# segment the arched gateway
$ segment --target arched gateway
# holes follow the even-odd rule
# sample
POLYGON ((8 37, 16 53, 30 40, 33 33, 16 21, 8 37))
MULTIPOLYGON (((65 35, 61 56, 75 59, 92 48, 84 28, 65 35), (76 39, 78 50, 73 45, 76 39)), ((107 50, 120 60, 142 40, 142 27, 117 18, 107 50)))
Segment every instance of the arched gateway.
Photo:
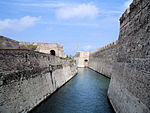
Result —
POLYGON ((50 50, 50 55, 51 55, 55 56, 56 54, 54 50, 50 50))

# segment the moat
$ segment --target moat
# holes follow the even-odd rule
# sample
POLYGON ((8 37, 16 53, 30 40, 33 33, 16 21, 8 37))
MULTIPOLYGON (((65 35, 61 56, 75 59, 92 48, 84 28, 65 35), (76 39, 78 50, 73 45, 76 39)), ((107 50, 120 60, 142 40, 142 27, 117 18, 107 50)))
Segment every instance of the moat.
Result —
POLYGON ((109 86, 110 80, 110 79, 90 69, 86 68, 79 68, 78 70, 78 74, 71 80, 61 88, 55 93, 37 107, 30 113, 113 113, 113 110, 108 100, 107 95, 107 91, 109 86))

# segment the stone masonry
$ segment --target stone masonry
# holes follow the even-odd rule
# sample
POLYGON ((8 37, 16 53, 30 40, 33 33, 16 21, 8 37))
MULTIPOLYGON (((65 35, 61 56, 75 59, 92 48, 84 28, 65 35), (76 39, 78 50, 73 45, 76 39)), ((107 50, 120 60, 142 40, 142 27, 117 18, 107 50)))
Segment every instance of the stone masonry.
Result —
POLYGON ((114 108, 117 113, 150 113, 150 1, 148 0, 134 0, 129 9, 127 9, 120 19, 120 33, 118 42, 116 50, 116 59, 114 65, 113 63, 112 76, 109 88, 108 95, 112 104, 114 108))
POLYGON ((76 54, 74 58, 75 59, 77 63, 77 67, 88 67, 89 63, 89 52, 76 52, 76 54))
POLYGON ((18 49, 19 47, 19 42, 16 41, 5 37, 4 36, 0 36, 0 49, 18 49))
POLYGON ((90 68, 110 78, 112 76, 112 72, 113 64, 115 60, 116 50, 117 41, 115 42, 114 42, 110 44, 95 51, 91 52, 90 51, 89 62, 89 68, 90 68))
POLYGON ((0 112, 5 113, 10 113, 27 112, 34 108, 36 106, 50 95, 64 84, 69 80, 76 75, 77 71, 76 66, 76 62, 72 59, 62 58, 43 53, 37 52, 36 51, 15 49, 8 49, 6 50, 0 50, 0 112))
POLYGON ((129 9, 127 9, 120 19, 120 31, 119 38, 116 44, 109 47, 105 47, 96 51, 90 53, 89 63, 89 67, 111 78, 110 84, 108 92, 108 96, 116 112, 117 113, 150 113, 150 1, 148 0, 134 0, 129 9))
POLYGON ((21 42, 18 44, 23 45, 36 45, 37 46, 36 51, 43 52, 41 53, 51 54, 51 51, 54 51, 55 55, 55 56, 64 57, 62 58, 66 57, 64 52, 64 48, 63 45, 62 45, 55 43, 42 43, 38 42, 40 43, 32 42, 34 43, 26 42, 21 42))

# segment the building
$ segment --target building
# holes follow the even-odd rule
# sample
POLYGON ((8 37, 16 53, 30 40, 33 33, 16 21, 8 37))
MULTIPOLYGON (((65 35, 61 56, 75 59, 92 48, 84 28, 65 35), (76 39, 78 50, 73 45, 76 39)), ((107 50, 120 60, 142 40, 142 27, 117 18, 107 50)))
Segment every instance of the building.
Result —
POLYGON ((89 59, 89 54, 91 53, 87 52, 76 52, 76 53, 75 57, 74 57, 77 63, 77 67, 88 67, 89 59))
POLYGON ((63 45, 62 45, 55 43, 32 43, 32 45, 37 45, 37 50, 36 48, 37 51, 49 54, 56 56, 63 57, 65 57, 64 49, 63 45))

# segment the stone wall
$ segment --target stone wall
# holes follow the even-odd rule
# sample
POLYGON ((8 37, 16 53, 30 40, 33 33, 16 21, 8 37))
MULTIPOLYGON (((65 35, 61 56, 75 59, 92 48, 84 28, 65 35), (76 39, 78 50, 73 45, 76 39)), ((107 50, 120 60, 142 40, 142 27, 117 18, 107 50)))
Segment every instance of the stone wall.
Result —
POLYGON ((63 45, 62 45, 55 43, 32 43, 32 45, 37 45, 37 50, 36 48, 37 51, 45 53, 50 54, 50 51, 53 50, 55 51, 56 56, 63 57, 65 57, 64 49, 63 45))
POLYGON ((25 112, 29 111, 41 102, 59 88, 69 80, 77 73, 75 60, 70 59, 60 58, 55 56, 51 56, 48 54, 41 53, 33 51, 27 50, 21 50, 17 49, 19 50, 0 50, 0 112, 4 113, 9 112, 7 113, 13 112, 11 113, 25 112))
POLYGON ((114 108, 117 113, 150 113, 150 1, 148 0, 134 0, 129 9, 127 9, 125 13, 122 16, 120 20, 120 33, 118 42, 116 50, 116 59, 114 65, 113 63, 112 75, 108 93, 108 95, 112 104, 114 108))
POLYGON ((19 42, 16 41, 2 36, 0 36, 0 49, 18 49, 19 47, 19 42))
POLYGON ((115 60, 116 50, 116 46, 117 42, 117 41, 110 44, 95 51, 91 52, 90 51, 89 64, 89 68, 90 68, 102 74, 103 74, 108 77, 111 77, 112 73, 113 64, 115 60))
POLYGON ((76 52, 76 54, 74 58, 75 58, 77 63, 77 67, 88 67, 89 61, 89 52, 76 52))
POLYGON ((22 45, 29 46, 27 45, 32 45, 37 46, 36 51, 48 54, 51 54, 51 50, 54 50, 55 52, 55 56, 57 56, 65 58, 66 57, 64 52, 64 48, 63 45, 62 45, 55 43, 42 43, 38 42, 40 43, 32 42, 34 43, 26 42, 19 42, 20 47, 22 45))

